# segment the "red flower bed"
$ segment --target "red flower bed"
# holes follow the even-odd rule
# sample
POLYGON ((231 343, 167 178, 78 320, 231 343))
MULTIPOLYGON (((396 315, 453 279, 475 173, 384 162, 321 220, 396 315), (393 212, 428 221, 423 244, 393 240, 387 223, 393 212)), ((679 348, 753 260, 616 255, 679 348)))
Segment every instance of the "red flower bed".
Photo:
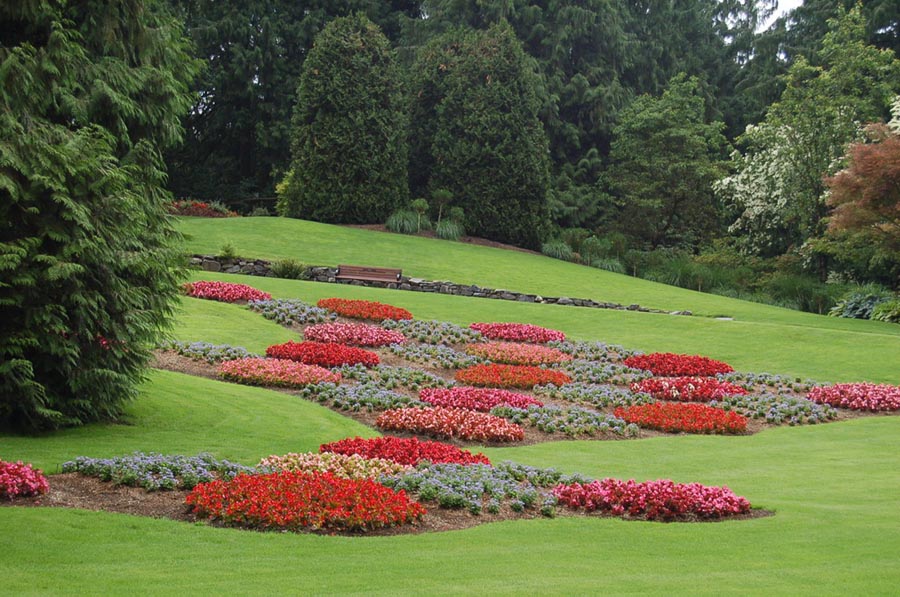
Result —
POLYGON ((538 367, 495 364, 488 365, 478 365, 457 371, 455 375, 456 380, 462 383, 475 386, 528 389, 536 385, 551 384, 558 386, 563 385, 572 381, 568 375, 560 371, 543 369, 538 367))
POLYGON ((880 411, 889 411, 900 410, 900 386, 894 386, 886 384, 855 383, 839 384, 826 387, 815 387, 808 394, 808 398, 818 403, 824 403, 833 406, 857 410, 880 411))
POLYGON ((197 485, 186 498, 186 503, 192 507, 195 514, 231 525, 295 530, 302 529, 367 530, 414 522, 427 512, 420 504, 409 499, 404 491, 395 491, 368 479, 347 479, 336 477, 331 473, 280 472, 262 475, 240 475, 229 481, 215 481, 197 485))
POLYGON ((654 375, 671 377, 678 376, 714 376, 720 373, 728 373, 734 371, 732 367, 725 363, 701 356, 676 354, 672 353, 653 353, 644 355, 634 355, 625 359, 624 364, 629 367, 651 371, 654 375))
POLYGON ((0 499, 11 499, 19 497, 29 497, 46 493, 49 488, 48 482, 42 471, 20 461, 13 463, 0 461, 0 499))
POLYGON ((566 335, 562 332, 530 324, 514 323, 473 323, 468 327, 481 333, 487 338, 495 340, 504 340, 518 342, 546 343, 550 341, 564 341, 566 335))
POLYGON ((658 402, 644 405, 636 405, 625 408, 619 407, 614 410, 614 416, 643 427, 669 432, 708 433, 739 433, 745 431, 748 419, 736 413, 700 404, 680 403, 664 403, 658 402))
POLYGON ((701 519, 715 519, 747 513, 751 506, 748 500, 734 494, 728 487, 705 486, 697 483, 681 484, 668 480, 661 480, 638 483, 634 480, 624 481, 609 478, 585 484, 558 485, 552 491, 561 504, 574 508, 581 508, 587 511, 598 511, 618 516, 637 517, 649 520, 701 519))
POLYGON ((235 211, 218 209, 206 202, 194 200, 177 200, 170 204, 168 208, 170 214, 182 216, 209 217, 217 218, 226 217, 239 217, 235 211))
POLYGON ((707 402, 729 396, 744 395, 748 394, 747 390, 734 384, 709 377, 676 377, 672 378, 652 378, 631 384, 631 390, 635 392, 644 392, 658 399, 685 401, 707 402))
POLYGON ((272 298, 270 294, 259 290, 247 285, 213 281, 186 282, 182 287, 187 295, 192 297, 233 303, 238 301, 267 300, 272 298))
POLYGON ((471 344, 466 347, 466 352, 489 360, 498 363, 518 365, 530 365, 534 366, 548 364, 558 363, 572 360, 572 357, 554 348, 531 344, 494 342, 490 343, 471 344))
POLYGON ((311 365, 317 365, 323 367, 336 367, 344 365, 362 364, 367 367, 378 365, 380 361, 379 356, 372 352, 359 348, 332 343, 306 342, 297 343, 289 340, 287 343, 269 346, 266 350, 266 356, 278 359, 285 359, 311 365))
POLYGON ((317 305, 335 312, 339 315, 350 318, 381 321, 386 320, 406 320, 413 319, 412 314, 405 309, 373 301, 345 299, 339 298, 326 298, 318 301, 317 305))
POLYGON ((427 434, 439 437, 454 438, 476 441, 511 442, 524 440, 524 431, 520 426, 490 414, 461 409, 437 407, 435 408, 404 408, 385 411, 376 420, 376 426, 383 429, 427 434))
POLYGON ((467 465, 472 464, 491 464, 488 458, 481 453, 472 454, 468 451, 449 444, 433 441, 421 441, 416 438, 401 438, 390 436, 367 439, 357 437, 320 445, 319 451, 350 455, 355 454, 368 458, 380 458, 407 465, 415 466, 424 461, 429 461, 435 464, 450 463, 467 465))
POLYGON ((524 409, 530 406, 543 406, 542 402, 527 395, 496 388, 479 388, 459 386, 450 388, 428 388, 420 390, 419 399, 434 406, 486 412, 499 405, 504 405, 524 409))
POLYGON ((361 346, 376 347, 405 342, 406 338, 402 333, 363 323, 345 323, 335 322, 309 326, 304 331, 304 335, 307 340, 361 346))
POLYGON ((253 385, 284 387, 299 387, 326 382, 337 383, 341 382, 341 375, 318 366, 300 363, 289 360, 266 358, 245 358, 222 362, 219 367, 219 373, 226 380, 253 385))

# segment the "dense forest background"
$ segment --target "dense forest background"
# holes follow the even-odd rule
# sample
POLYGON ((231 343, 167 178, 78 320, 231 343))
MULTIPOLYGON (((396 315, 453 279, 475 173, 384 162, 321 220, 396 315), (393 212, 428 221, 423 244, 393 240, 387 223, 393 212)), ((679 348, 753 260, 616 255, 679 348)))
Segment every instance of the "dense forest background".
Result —
POLYGON ((900 5, 896 0, 810 0, 772 22, 775 0, 452 0, 408 1, 167 0, 206 67, 195 82, 196 103, 185 120, 185 144, 166 153, 170 188, 177 196, 219 201, 243 213, 271 207, 279 184, 281 215, 341 223, 383 223, 392 212, 393 230, 416 231, 431 219, 449 239, 465 232, 544 251, 548 255, 692 288, 825 313, 850 291, 872 304, 887 301, 900 282, 900 218, 891 179, 870 182, 883 191, 875 204, 862 204, 863 191, 838 193, 834 188, 868 183, 857 176, 837 176, 849 166, 865 172, 875 157, 858 149, 866 144, 880 147, 884 168, 900 160, 890 151, 898 131, 887 126, 899 87, 900 5))

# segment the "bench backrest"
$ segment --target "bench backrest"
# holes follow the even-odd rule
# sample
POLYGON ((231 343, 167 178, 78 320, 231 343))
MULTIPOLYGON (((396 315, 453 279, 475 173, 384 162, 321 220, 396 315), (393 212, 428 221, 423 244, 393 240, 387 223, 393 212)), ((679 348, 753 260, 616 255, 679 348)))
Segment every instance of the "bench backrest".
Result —
POLYGON ((337 277, 342 278, 369 279, 392 281, 400 281, 402 270, 393 268, 384 268, 364 266, 343 265, 339 265, 338 270, 337 277))

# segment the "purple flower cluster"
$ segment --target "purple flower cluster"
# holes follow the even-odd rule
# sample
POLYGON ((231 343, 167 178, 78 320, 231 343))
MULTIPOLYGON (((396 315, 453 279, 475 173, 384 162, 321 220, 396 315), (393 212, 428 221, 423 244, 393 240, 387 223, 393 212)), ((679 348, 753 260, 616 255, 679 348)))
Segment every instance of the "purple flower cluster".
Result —
POLYGON ((711 406, 733 411, 744 416, 765 421, 772 424, 781 424, 786 423, 790 425, 812 424, 823 423, 836 418, 838 411, 827 405, 821 405, 804 398, 774 394, 759 394, 754 395, 729 396, 707 403, 711 406))
POLYGON ((337 315, 329 310, 309 304, 297 299, 272 299, 266 300, 249 301, 248 308, 261 314, 266 318, 282 325, 323 323, 335 320, 337 315))
POLYGON ((618 435, 634 437, 640 432, 638 427, 614 416, 579 407, 563 408, 555 406, 531 407, 524 409, 502 406, 498 406, 491 410, 491 414, 498 416, 520 425, 534 427, 547 433, 563 433, 570 436, 592 436, 603 433, 612 433, 618 435))
POLYGON ((424 403, 405 395, 385 389, 370 381, 355 385, 339 385, 327 383, 308 386, 300 390, 298 395, 303 398, 329 404, 338 409, 352 411, 380 411, 397 408, 417 406, 424 406, 424 403))
POLYGON ((557 386, 550 384, 534 387, 535 393, 555 399, 559 399, 601 408, 620 406, 629 406, 637 404, 645 404, 656 401, 647 393, 634 392, 629 389, 607 384, 574 383, 557 386))
POLYGON ((635 351, 627 349, 623 346, 594 341, 595 342, 577 341, 551 341, 546 345, 555 348, 577 359, 599 362, 612 363, 620 362, 632 355, 642 354, 642 351, 635 351))
POLYGON ((405 343, 403 344, 391 344, 388 348, 394 354, 404 359, 436 367, 451 369, 459 369, 489 362, 482 358, 454 350, 448 346, 439 344, 435 345, 405 343))
POLYGON ((451 323, 438 321, 408 320, 386 320, 381 323, 383 328, 400 331, 408 340, 434 345, 466 344, 484 339, 480 332, 467 328, 461 327, 451 323))
POLYGON ((172 351, 180 355, 196 360, 201 360, 210 363, 216 363, 238 359, 260 357, 242 347, 223 344, 213 344, 205 342, 195 342, 170 341, 159 343, 158 349, 172 351))
POLYGON ((620 364, 595 362, 583 359, 575 359, 575 360, 555 365, 552 367, 567 372, 574 382, 597 384, 613 383, 627 385, 653 376, 649 372, 631 368, 620 364))

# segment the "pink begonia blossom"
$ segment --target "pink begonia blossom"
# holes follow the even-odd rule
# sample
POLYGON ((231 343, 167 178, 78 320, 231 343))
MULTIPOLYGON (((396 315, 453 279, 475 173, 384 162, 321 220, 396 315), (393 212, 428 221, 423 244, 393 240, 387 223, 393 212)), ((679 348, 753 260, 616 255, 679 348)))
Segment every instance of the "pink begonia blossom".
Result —
POLYGON ((891 411, 900 410, 900 386, 894 386, 886 384, 858 383, 849 383, 814 388, 809 392, 807 397, 814 402, 828 404, 832 406, 857 410, 880 411, 891 411))

